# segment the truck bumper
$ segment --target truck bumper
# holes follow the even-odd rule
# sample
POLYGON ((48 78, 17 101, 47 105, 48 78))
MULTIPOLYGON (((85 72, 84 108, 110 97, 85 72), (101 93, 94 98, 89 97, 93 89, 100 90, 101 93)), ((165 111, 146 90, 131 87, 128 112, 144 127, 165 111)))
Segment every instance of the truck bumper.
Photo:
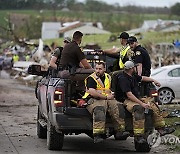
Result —
POLYGON ((57 112, 53 112, 52 115, 52 122, 54 126, 55 126, 57 130, 62 130, 60 131, 67 130, 65 131, 69 130, 73 131, 74 130, 92 130, 92 117, 87 110, 88 109, 82 108, 66 108, 66 110, 65 111, 61 113, 57 112))

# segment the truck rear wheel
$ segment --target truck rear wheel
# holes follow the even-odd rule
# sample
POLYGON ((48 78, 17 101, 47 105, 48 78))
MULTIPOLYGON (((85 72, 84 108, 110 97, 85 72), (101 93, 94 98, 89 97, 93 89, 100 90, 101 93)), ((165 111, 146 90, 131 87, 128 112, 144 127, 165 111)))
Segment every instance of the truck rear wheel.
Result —
POLYGON ((42 119, 43 118, 40 112, 39 107, 38 105, 37 121, 37 136, 42 139, 46 139, 47 137, 47 130, 46 126, 45 128, 41 126, 40 122, 39 124, 39 119, 42 119))
POLYGON ((53 127, 49 120, 48 119, 47 130, 47 145, 49 150, 61 150, 63 146, 64 139, 64 135, 63 133, 59 133, 55 130, 54 125, 53 127))

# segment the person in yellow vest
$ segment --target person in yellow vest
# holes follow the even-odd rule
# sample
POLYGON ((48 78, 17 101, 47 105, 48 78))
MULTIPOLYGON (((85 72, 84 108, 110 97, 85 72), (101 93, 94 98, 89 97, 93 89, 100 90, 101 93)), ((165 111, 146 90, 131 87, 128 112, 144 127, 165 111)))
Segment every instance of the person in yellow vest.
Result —
POLYGON ((124 109, 123 104, 119 102, 114 99, 114 96, 110 89, 111 85, 111 78, 109 74, 105 73, 105 66, 104 62, 98 62, 95 67, 95 72, 93 73, 85 79, 86 92, 83 97, 87 102, 88 106, 87 105, 87 110, 92 114, 93 118, 93 129, 94 143, 100 142, 103 141, 103 136, 104 136, 106 132, 105 128, 106 116, 106 112, 110 112, 109 113, 113 120, 114 124, 114 127, 116 134, 114 135, 119 136, 129 136, 129 132, 126 132, 125 130, 124 113, 124 109))
POLYGON ((134 52, 131 50, 129 44, 128 46, 128 42, 129 34, 126 32, 122 32, 118 38, 119 40, 120 38, 120 42, 121 46, 120 48, 115 48, 104 50, 102 51, 105 53, 109 56, 113 56, 117 58, 117 59, 114 63, 113 69, 111 74, 112 78, 112 84, 111 88, 114 92, 116 91, 116 87, 117 77, 118 75, 124 67, 124 63, 129 60, 131 60, 131 56, 132 57, 134 56, 134 52))
POLYGON ((28 53, 25 58, 27 62, 28 61, 30 60, 30 55, 28 53))
POLYGON ((120 44, 123 45, 119 48, 115 48, 104 50, 102 51, 105 53, 109 55, 110 57, 110 55, 114 55, 114 56, 118 57, 118 68, 117 68, 112 71, 116 71, 121 69, 121 71, 124 67, 124 63, 129 60, 131 60, 132 55, 133 57, 133 52, 130 48, 130 46, 129 46, 127 41, 129 37, 129 34, 126 32, 122 32, 118 38, 119 40, 120 38, 120 44))
POLYGON ((16 53, 13 57, 13 62, 15 62, 19 61, 19 57, 16 53))

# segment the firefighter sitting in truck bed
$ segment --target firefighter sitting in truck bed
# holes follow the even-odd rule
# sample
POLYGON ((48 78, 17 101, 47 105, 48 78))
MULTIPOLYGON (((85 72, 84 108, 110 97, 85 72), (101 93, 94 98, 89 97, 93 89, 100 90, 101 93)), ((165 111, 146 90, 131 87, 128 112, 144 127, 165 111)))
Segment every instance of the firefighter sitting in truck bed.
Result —
POLYGON ((150 77, 142 76, 137 75, 137 73, 135 65, 132 61, 127 61, 125 64, 124 72, 118 76, 118 89, 117 93, 119 98, 117 100, 125 103, 124 104, 124 105, 128 111, 132 113, 133 117, 133 126, 135 139, 140 143, 145 143, 146 141, 144 138, 144 124, 145 120, 144 111, 145 109, 149 109, 153 110, 153 114, 154 126, 160 134, 162 136, 166 134, 169 134, 175 131, 173 128, 169 127, 165 127, 165 122, 162 116, 158 107, 155 103, 152 98, 141 98, 139 97, 138 86, 138 82, 142 81, 149 82, 153 82, 158 86, 160 86, 160 83, 150 77))
POLYGON ((114 99, 114 95, 112 93, 110 89, 111 82, 111 78, 109 74, 105 73, 105 66, 104 62, 98 62, 95 67, 95 72, 85 79, 86 92, 84 96, 82 97, 87 101, 88 107, 87 105, 87 110, 92 114, 93 118, 93 127, 94 143, 101 142, 103 139, 104 134, 105 136, 106 130, 105 131, 106 112, 108 111, 113 120, 115 125, 114 124, 115 131, 117 136, 129 136, 129 132, 125 132, 124 112, 124 108, 122 104, 114 99))

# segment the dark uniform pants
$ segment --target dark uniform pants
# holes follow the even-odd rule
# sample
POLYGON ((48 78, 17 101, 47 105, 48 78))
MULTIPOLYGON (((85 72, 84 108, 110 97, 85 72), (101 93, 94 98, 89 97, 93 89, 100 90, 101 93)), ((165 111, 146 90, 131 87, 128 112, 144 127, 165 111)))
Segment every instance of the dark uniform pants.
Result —
MULTIPOLYGON (((140 96, 142 97, 146 96, 147 98, 149 95, 149 82, 144 82, 142 81, 140 85, 140 96)), ((145 76, 150 77, 151 71, 149 70, 144 70, 143 68, 142 75, 143 76, 145 76)))
POLYGON ((64 78, 69 78, 74 81, 77 81, 82 80, 84 83, 85 78, 87 77, 94 72, 94 69, 87 69, 81 68, 77 68, 74 73, 76 74, 71 75, 69 71, 70 70, 64 70, 59 72, 58 75, 59 77, 64 78))
POLYGON ((125 129, 124 114, 124 109, 123 105, 115 100, 98 100, 91 98, 88 102, 87 110, 93 115, 93 134, 104 134, 105 132, 106 113, 107 112, 109 113, 113 121, 115 131, 124 131, 125 129))
MULTIPOLYGON (((129 112, 131 112, 133 117, 133 123, 134 135, 139 135, 144 134, 144 122, 145 124, 144 108, 142 106, 137 103, 134 102, 127 99, 128 100, 125 100, 124 104, 129 112)), ((152 119, 154 122, 154 127, 157 128, 155 129, 160 128, 165 126, 165 123, 161 113, 159 109, 155 104, 155 102, 153 102, 153 98, 147 97, 149 98, 142 98, 141 100, 145 103, 147 104, 148 102, 150 105, 150 109, 153 110, 153 119, 152 119)))
POLYGON ((84 81, 88 76, 94 72, 94 69, 87 69, 81 68, 77 68, 74 73, 76 73, 71 75, 69 71, 70 70, 64 70, 59 72, 58 75, 59 77, 67 79, 69 78, 70 79, 73 81, 76 81, 76 90, 85 90, 85 85, 84 81))

